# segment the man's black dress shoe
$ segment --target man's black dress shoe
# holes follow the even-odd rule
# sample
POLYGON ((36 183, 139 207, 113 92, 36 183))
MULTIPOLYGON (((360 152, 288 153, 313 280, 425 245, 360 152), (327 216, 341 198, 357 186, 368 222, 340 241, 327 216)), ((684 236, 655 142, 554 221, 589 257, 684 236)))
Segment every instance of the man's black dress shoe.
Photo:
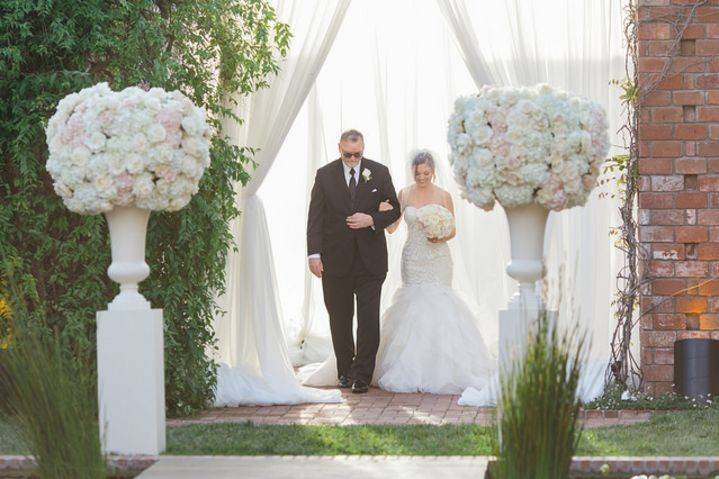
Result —
POLYGON ((359 380, 355 380, 352 387, 352 392, 355 393, 361 394, 363 393, 367 393, 369 389, 369 385, 363 381, 359 380))
POLYGON ((339 388, 346 389, 352 387, 352 382, 350 378, 344 375, 343 375, 341 376, 340 376, 338 384, 339 388))

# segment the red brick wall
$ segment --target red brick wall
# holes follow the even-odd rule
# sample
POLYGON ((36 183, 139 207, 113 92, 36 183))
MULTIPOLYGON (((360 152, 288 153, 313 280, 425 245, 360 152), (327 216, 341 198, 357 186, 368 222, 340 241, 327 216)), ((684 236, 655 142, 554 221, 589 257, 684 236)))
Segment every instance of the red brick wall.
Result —
POLYGON ((711 280, 719 277, 719 0, 710 0, 697 11, 673 52, 672 48, 676 34, 672 22, 686 16, 697 0, 639 0, 639 54, 638 65, 641 88, 647 88, 669 63, 670 69, 667 75, 640 105, 639 146, 640 150, 639 237, 648 260, 644 271, 650 280, 641 297, 642 320, 640 325, 641 361, 647 392, 658 393, 671 390, 673 379, 673 344, 675 340, 690 337, 719 337, 719 281, 711 280))

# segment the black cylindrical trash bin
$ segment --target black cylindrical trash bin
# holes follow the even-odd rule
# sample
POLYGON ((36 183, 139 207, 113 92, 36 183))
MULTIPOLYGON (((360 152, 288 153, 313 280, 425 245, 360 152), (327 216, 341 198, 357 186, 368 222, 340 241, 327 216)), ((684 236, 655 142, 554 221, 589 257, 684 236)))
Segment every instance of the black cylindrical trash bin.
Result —
POLYGON ((674 342, 674 375, 675 391, 680 395, 696 399, 719 396, 719 340, 699 338, 690 338, 674 342))

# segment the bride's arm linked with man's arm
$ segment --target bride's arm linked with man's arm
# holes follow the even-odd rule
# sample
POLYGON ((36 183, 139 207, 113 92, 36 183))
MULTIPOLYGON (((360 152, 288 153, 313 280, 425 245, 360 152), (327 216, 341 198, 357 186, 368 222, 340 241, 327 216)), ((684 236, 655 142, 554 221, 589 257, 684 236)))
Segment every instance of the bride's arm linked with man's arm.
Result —
MULTIPOLYGON (((393 223, 386 228, 388 233, 393 234, 398 228, 400 224, 401 220, 401 216, 402 212, 400 210, 400 217, 393 223)), ((395 208, 387 201, 383 201, 379 206, 379 212, 388 211, 395 208)), ((403 189, 398 194, 398 200, 401 209, 402 197, 403 189)))
POLYGON ((399 221, 401 215, 400 206, 395 188, 393 184, 391 176, 388 168, 384 167, 385 172, 383 181, 380 187, 380 198, 384 198, 383 202, 379 204, 376 211, 369 213, 372 216, 375 229, 375 233, 383 233, 385 229, 389 230, 392 225, 399 221), (382 204, 387 203, 392 208, 383 208, 382 204))

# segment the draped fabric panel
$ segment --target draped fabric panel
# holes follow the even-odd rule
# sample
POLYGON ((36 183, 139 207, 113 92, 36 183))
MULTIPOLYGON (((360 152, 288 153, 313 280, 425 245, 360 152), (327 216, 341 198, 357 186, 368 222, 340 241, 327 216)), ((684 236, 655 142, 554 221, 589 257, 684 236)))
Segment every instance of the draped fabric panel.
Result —
POLYGON ((262 200, 256 193, 264 181, 333 44, 349 5, 349 0, 278 0, 276 6, 279 19, 290 24, 293 35, 289 56, 282 62, 279 74, 271 80, 270 86, 255 93, 241 103, 236 114, 246 122, 226 132, 237 144, 259 149, 253 160, 258 164, 245 188, 238 187, 237 202, 243 215, 231 226, 239 249, 229 254, 227 294, 219 302, 227 314, 216 321, 221 367, 218 373, 216 405, 246 403, 285 403, 339 400, 338 391, 324 392, 301 387, 294 375, 287 348, 277 285, 272 241, 262 200))
MULTIPOLYGON (((365 0, 351 4, 324 63, 317 63, 313 86, 300 104, 292 102, 295 119, 279 128, 281 136, 268 135, 275 151, 268 163, 263 158, 257 178, 248 190, 263 203, 267 226, 266 246, 250 249, 257 268, 264 268, 266 282, 251 281, 257 291, 266 289, 269 311, 248 310, 237 298, 230 308, 230 317, 252 315, 253 321, 230 320, 231 330, 218 329, 221 340, 230 342, 222 351, 231 362, 242 348, 252 349, 253 338, 239 326, 274 321, 280 325, 270 336, 288 346, 291 362, 296 366, 322 361, 331 352, 327 314, 323 305, 320 281, 307 273, 305 234, 308 195, 316 168, 336 158, 338 137, 343 130, 356 127, 366 135, 365 155, 388 166, 398 189, 411 183, 408 153, 415 148, 429 148, 438 155, 438 183, 452 193, 456 208, 458 235, 451 243, 455 266, 454 284, 473 309, 490 350, 496 350, 498 330, 497 310, 503 308, 517 286, 503 271, 509 259, 509 239, 504 213, 499 206, 487 213, 460 199, 447 159, 446 124, 456 96, 475 92, 480 84, 527 85, 543 82, 592 98, 607 108, 613 145, 622 144, 615 134, 621 122, 619 91, 608 84, 610 79, 623 77, 624 50, 621 39, 621 5, 610 0, 493 0, 478 2, 459 0, 365 0)), ((600 187, 584 207, 550 215, 545 239, 546 287, 554 304, 561 304, 563 321, 579 322, 593 340, 592 356, 598 365, 607 358, 613 320, 611 308, 616 271, 622 259, 613 246, 608 230, 619 222, 612 188, 600 187)), ((400 284, 399 260, 406 233, 404 226, 388 238, 390 269, 383 291, 383 310, 400 284)), ((240 283, 254 273, 235 269, 231 280, 240 283)), ((248 130, 259 124, 273 131, 274 122, 249 123, 248 130)), ((261 220, 252 220, 252 231, 257 230, 261 220)), ((592 394, 596 393, 596 381, 589 381, 592 394)), ((236 283, 233 292, 242 292, 236 283)))

